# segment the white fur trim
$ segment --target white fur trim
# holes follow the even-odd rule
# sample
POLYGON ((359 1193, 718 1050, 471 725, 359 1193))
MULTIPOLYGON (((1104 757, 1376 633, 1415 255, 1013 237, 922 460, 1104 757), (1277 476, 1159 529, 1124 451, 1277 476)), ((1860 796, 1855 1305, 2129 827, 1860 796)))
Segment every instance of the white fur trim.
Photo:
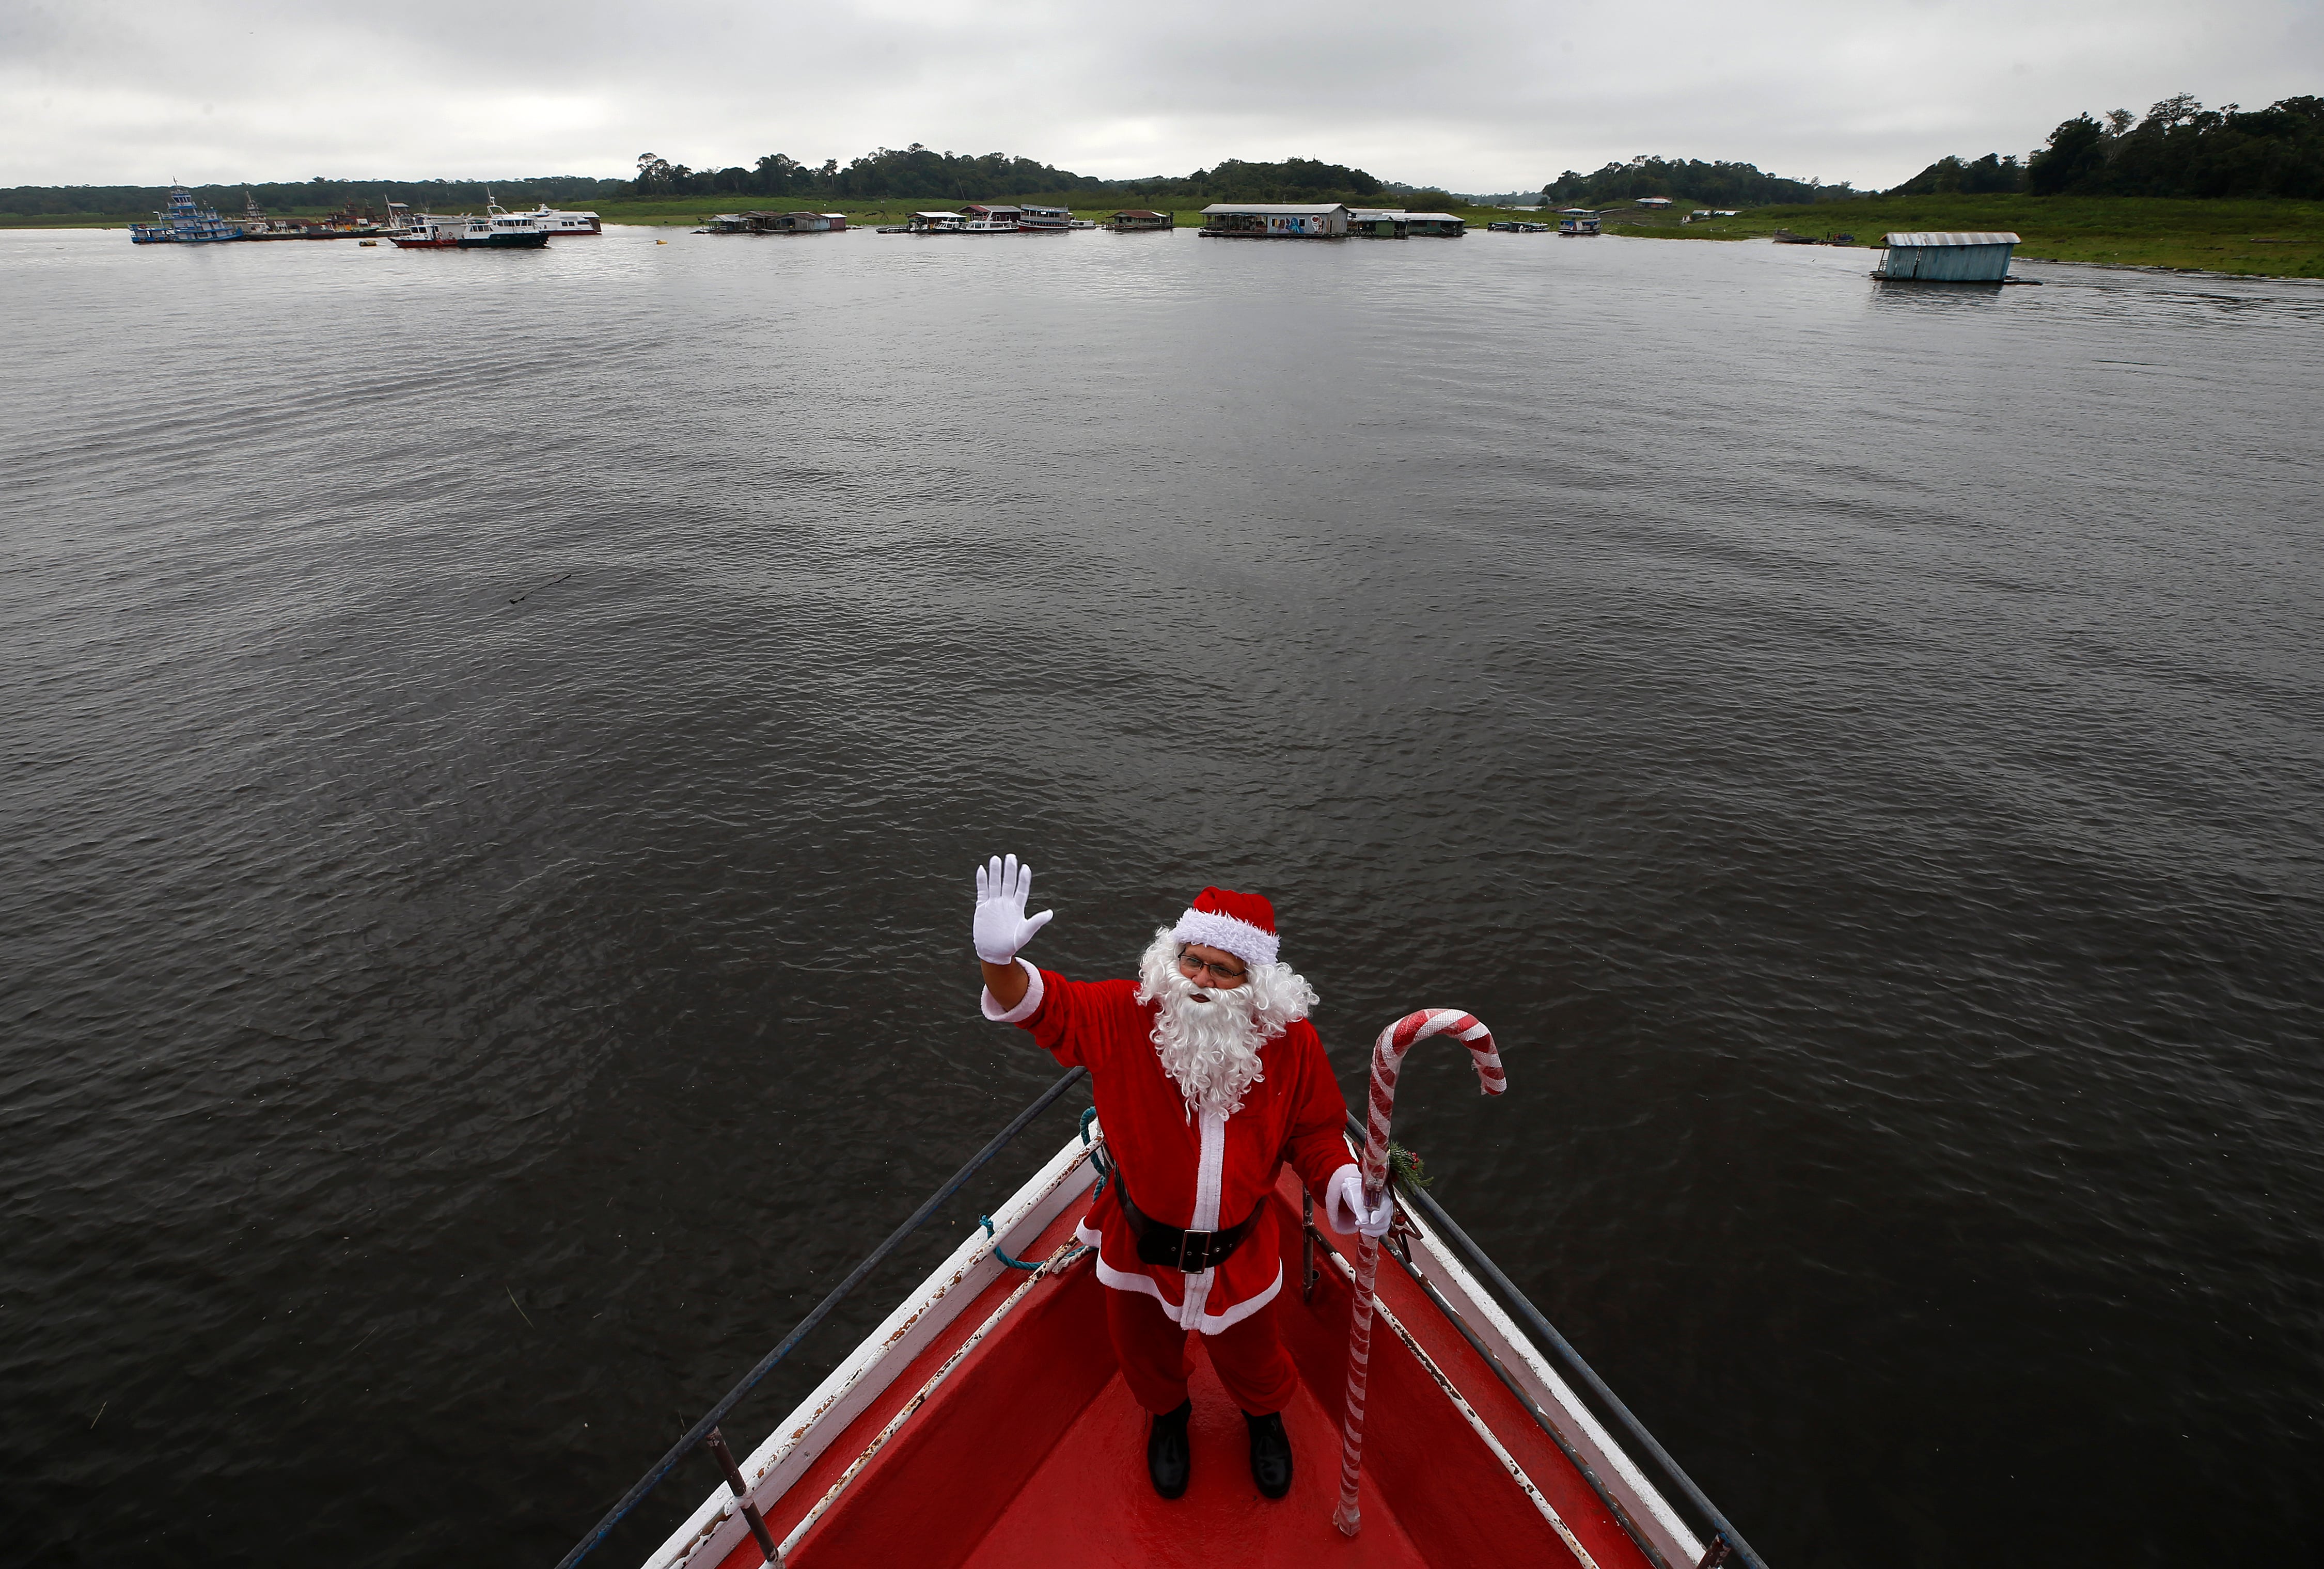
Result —
MULTIPOLYGON (((1190 1230, 1213 1232, 1219 1226, 1222 1181, 1225 1115, 1216 1113, 1204 1113, 1200 1118, 1200 1145, 1195 1203, 1190 1230)), ((1216 1271, 1206 1270, 1187 1276, 1185 1300, 1179 1312, 1182 1326, 1190 1329, 1199 1327, 1216 1271)))
POLYGON ((1195 943, 1230 952, 1251 965, 1274 965, 1277 960, 1279 937, 1234 917, 1188 907, 1172 931, 1173 939, 1183 943, 1195 943))
POLYGON ((1028 973, 1029 984, 1026 994, 1016 1006, 1004 1012, 1000 1010, 997 1001, 989 987, 982 989, 981 1002, 982 1014, 987 1020, 997 1023, 1018 1023, 1031 1016, 1040 1006, 1045 992, 1045 983, 1040 970, 1020 958, 1014 961, 1028 973))
MULTIPOLYGON (((1111 1267, 1100 1253, 1094 1263, 1100 1282, 1111 1289, 1148 1294, 1155 1298, 1165 1313, 1185 1327, 1182 1308, 1170 1304, 1153 1278, 1142 1272, 1123 1271, 1111 1267)), ((1280 1262, 1275 1279, 1266 1289, 1217 1315, 1201 1314, 1191 1326, 1205 1334, 1218 1334, 1249 1317, 1275 1298, 1281 1291, 1284 1277, 1280 1262)), ((1076 1237, 1095 1250, 1100 1240, 1085 1225, 1077 1228, 1076 1237)))

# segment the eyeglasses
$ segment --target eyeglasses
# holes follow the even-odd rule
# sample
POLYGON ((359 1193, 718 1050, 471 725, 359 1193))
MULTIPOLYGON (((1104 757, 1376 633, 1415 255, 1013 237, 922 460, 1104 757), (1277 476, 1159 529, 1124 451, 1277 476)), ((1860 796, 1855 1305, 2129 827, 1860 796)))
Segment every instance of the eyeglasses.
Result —
POLYGON ((1240 968, 1231 968, 1199 958, 1183 948, 1178 959, 1179 968, 1191 979, 1206 973, 1217 981, 1226 983, 1239 982, 1247 978, 1248 971, 1240 968))

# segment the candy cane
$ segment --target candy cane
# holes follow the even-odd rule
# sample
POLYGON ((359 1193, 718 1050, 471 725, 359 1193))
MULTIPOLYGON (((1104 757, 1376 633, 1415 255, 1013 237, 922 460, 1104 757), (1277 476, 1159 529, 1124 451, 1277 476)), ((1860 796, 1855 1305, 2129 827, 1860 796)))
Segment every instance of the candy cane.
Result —
MULTIPOLYGON (((1412 1013, 1383 1031, 1375 1042, 1370 1093, 1368 1134, 1360 1168, 1367 1211, 1376 1209, 1387 1188, 1388 1146, 1394 1095, 1404 1056, 1415 1042, 1429 1036, 1451 1032, 1468 1047, 1484 1095, 1503 1094, 1508 1083, 1490 1032, 1471 1014, 1439 1008, 1412 1013)), ((1360 1525, 1357 1499, 1361 1461, 1373 1297, 1380 1239, 1360 1235, 1357 1245, 1343 1417, 1343 1452, 1340 1497, 1333 1522, 1345 1536, 1356 1536, 1360 1525)))

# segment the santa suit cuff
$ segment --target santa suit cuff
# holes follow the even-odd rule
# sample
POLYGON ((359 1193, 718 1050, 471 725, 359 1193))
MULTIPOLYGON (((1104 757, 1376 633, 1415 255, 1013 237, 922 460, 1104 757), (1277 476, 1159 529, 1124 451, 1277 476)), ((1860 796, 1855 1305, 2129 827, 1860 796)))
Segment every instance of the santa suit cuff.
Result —
POLYGON ((1020 958, 1014 961, 1023 968, 1028 978, 1028 987, 1022 999, 1012 1008, 1002 1011, 989 987, 982 989, 981 1000, 982 1013, 987 1020, 997 1023, 1019 1023, 1031 1016, 1040 1006, 1044 997, 1045 985, 1041 970, 1020 958))
POLYGON ((1355 1234, 1360 1216, 1349 1210, 1340 1179, 1344 1175, 1354 1179, 1359 1190, 1361 1187, 1360 1168, 1352 1162, 1341 1166, 1324 1184, 1326 1220, 1332 1230, 1342 1236, 1355 1234))

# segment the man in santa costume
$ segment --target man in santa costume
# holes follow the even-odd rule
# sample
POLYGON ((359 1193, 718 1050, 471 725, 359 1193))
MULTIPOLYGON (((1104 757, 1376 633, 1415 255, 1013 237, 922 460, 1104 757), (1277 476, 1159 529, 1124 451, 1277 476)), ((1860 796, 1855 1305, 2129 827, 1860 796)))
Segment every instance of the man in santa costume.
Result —
POLYGON ((1317 1197, 1334 1232, 1382 1235, 1389 1226, 1390 1201, 1368 1213, 1344 1133, 1347 1106, 1308 1014, 1317 995, 1279 956, 1272 907, 1264 897, 1209 887, 1144 950, 1137 979, 1074 982, 1017 957, 1054 912, 1026 916, 1031 873, 1011 855, 978 869, 973 937, 985 983, 984 1016, 1024 1028, 1063 1065, 1086 1067, 1116 1173, 1076 1232, 1097 1253, 1111 1337, 1130 1390, 1151 1416, 1147 1448, 1148 1476, 1163 1498, 1178 1498, 1189 1482, 1189 1331, 1201 1332, 1219 1380, 1247 1418, 1253 1478, 1264 1496, 1280 1499, 1292 1483, 1293 1454, 1280 1416, 1297 1382, 1272 1311, 1285 1282, 1273 1213, 1263 1201, 1286 1160, 1317 1197))

